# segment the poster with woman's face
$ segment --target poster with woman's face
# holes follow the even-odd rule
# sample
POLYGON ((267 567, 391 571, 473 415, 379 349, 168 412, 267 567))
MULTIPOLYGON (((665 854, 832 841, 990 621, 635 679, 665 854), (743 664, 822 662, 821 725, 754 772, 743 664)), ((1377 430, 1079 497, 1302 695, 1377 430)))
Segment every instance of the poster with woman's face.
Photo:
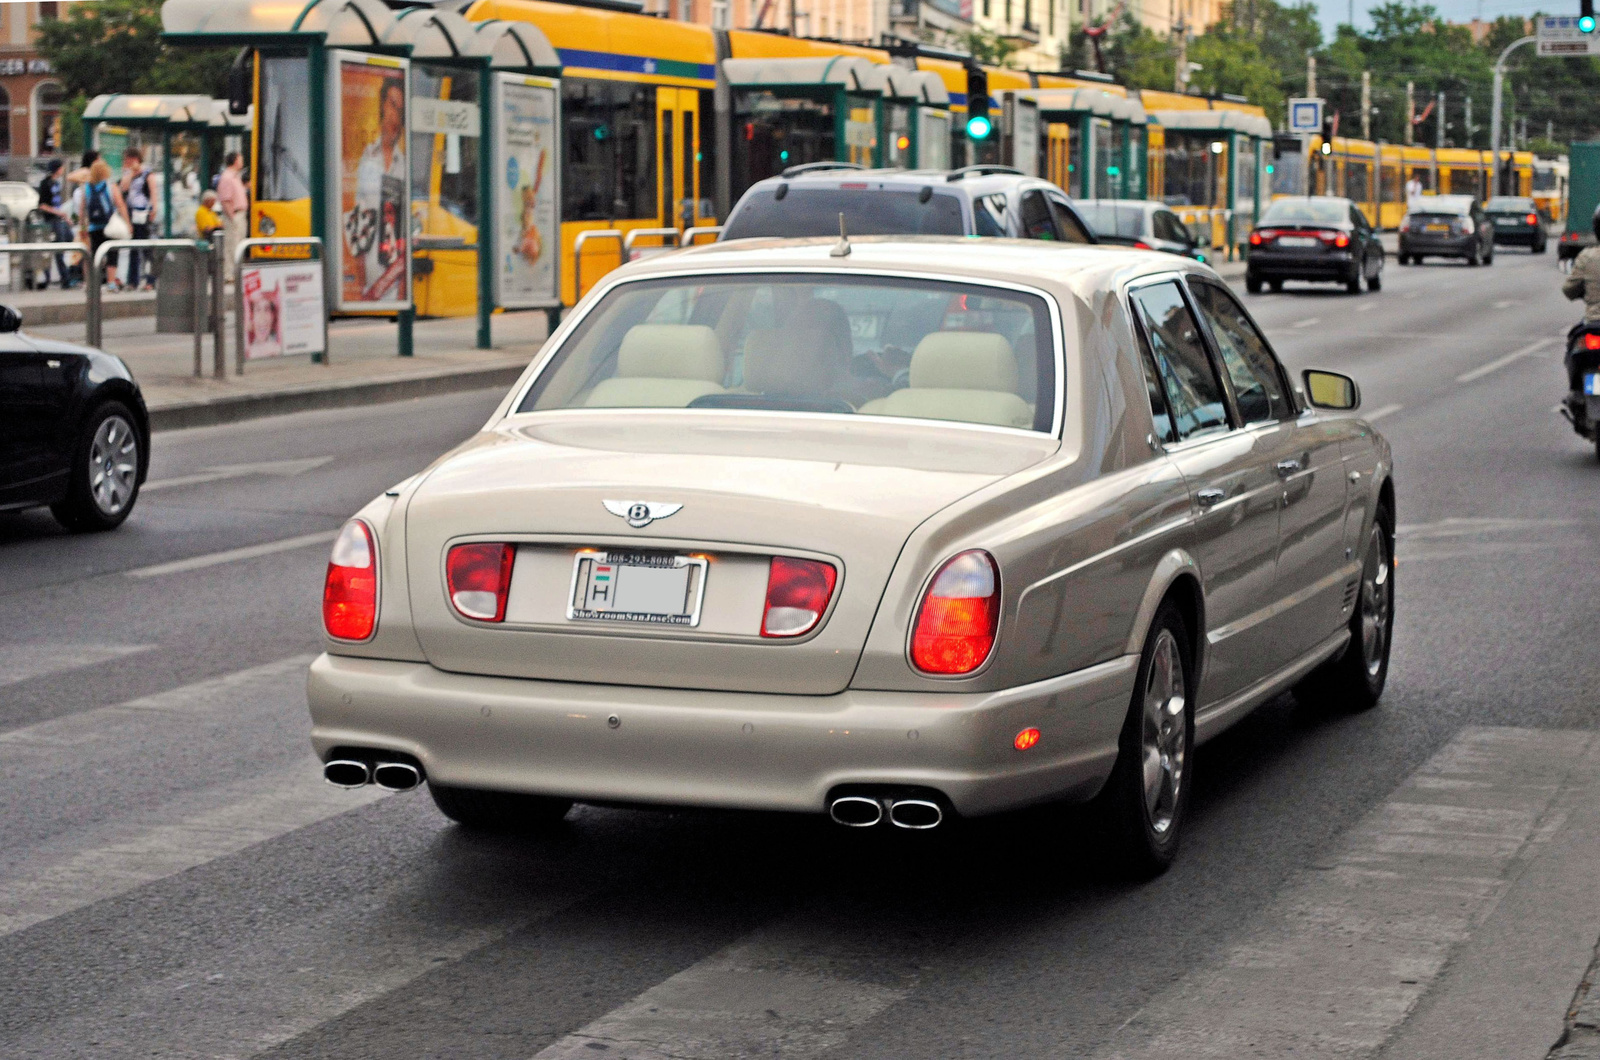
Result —
POLYGON ((339 94, 338 159, 341 240, 339 301, 341 309, 402 307, 409 304, 410 235, 409 231, 406 70, 401 61, 383 56, 338 56, 336 90, 339 94))

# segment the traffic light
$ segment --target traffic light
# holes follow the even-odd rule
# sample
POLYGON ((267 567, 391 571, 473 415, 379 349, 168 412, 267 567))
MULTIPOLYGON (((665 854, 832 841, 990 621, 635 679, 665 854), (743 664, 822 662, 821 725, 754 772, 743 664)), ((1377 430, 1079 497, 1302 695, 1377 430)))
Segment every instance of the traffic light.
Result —
POLYGON ((980 67, 972 66, 967 68, 967 100, 968 114, 966 128, 969 139, 980 141, 987 139, 992 131, 992 122, 989 115, 990 99, 987 90, 987 73, 980 67))
POLYGON ((1594 0, 1580 0, 1580 14, 1578 26, 1581 32, 1588 33, 1594 32, 1596 25, 1594 9, 1594 0))
POLYGON ((1325 112, 1321 129, 1321 145, 1320 150, 1323 155, 1330 155, 1333 149, 1332 143, 1335 133, 1335 124, 1333 118, 1325 112))

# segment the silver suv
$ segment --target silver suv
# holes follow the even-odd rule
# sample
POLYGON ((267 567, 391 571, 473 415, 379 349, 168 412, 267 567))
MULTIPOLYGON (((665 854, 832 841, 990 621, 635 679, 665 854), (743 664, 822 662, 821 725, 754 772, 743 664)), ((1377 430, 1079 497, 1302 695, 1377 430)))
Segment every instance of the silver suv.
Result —
POLYGON ((725 240, 758 237, 837 237, 841 213, 849 235, 958 235, 1020 238, 1084 244, 1098 240, 1060 187, 1005 166, 971 166, 951 171, 870 170, 848 163, 821 162, 793 167, 751 186, 734 207, 719 238, 725 240))

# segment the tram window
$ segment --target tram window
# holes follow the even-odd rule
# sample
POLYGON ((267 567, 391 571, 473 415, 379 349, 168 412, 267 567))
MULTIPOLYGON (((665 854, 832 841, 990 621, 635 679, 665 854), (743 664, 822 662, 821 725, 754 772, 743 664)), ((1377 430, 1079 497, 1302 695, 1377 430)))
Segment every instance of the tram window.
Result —
POLYGON ((563 220, 598 220, 655 218, 657 196, 655 148, 655 87, 646 85, 568 78, 562 81, 566 150, 562 210, 563 220))
POLYGON ((721 205, 713 206, 711 202, 717 194, 716 171, 716 138, 712 116, 716 114, 713 90, 700 90, 699 113, 702 117, 699 152, 697 160, 701 204, 700 216, 703 221, 719 217, 721 205))
POLYGON ((1370 187, 1370 163, 1347 158, 1344 168, 1344 196, 1357 202, 1364 202, 1371 198, 1370 187))
MULTIPOLYGON (((787 167, 818 161, 831 161, 837 157, 833 107, 828 103, 808 98, 779 97, 765 90, 734 91, 734 120, 732 144, 731 191, 734 202, 756 182, 779 174, 787 167)), ((716 112, 702 101, 702 115, 716 112)), ((702 188, 711 188, 702 175, 702 188)), ((704 169, 703 174, 715 171, 704 169)))

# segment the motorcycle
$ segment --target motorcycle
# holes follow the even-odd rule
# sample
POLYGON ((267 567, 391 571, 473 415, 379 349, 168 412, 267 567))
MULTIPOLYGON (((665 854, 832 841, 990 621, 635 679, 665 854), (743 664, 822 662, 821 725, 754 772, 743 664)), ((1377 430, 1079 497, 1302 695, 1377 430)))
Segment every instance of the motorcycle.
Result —
POLYGON ((1578 434, 1594 443, 1600 457, 1600 323, 1580 323, 1569 332, 1565 360, 1569 381, 1569 391, 1560 410, 1578 434))

